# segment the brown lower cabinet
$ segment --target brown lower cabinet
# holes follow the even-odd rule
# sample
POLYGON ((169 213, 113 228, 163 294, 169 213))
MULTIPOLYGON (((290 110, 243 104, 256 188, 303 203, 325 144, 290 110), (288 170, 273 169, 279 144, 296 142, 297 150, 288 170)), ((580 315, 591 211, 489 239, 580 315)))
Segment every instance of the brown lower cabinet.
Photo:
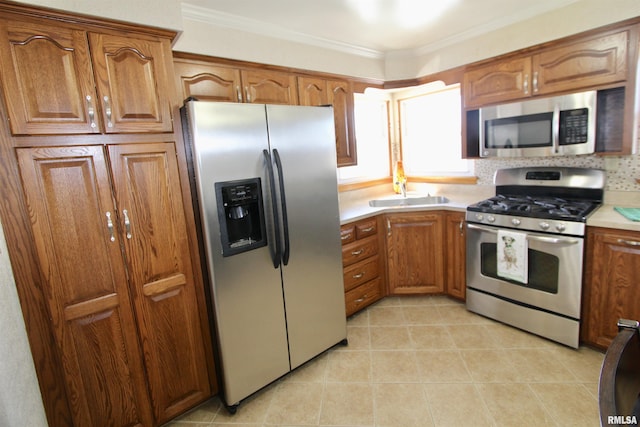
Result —
POLYGON ((640 320, 640 232, 594 227, 588 227, 586 241, 585 270, 582 311, 583 323, 581 333, 581 338, 583 342, 603 349, 607 348, 618 333, 617 322, 620 318, 640 320))
POLYGON ((464 212, 435 210, 431 211, 396 213, 377 216, 342 225, 342 231, 344 278, 347 315, 352 314, 387 295, 432 294, 445 294, 464 301, 466 293, 466 232, 464 212))
POLYGON ((445 272, 446 291, 447 295, 463 300, 466 298, 466 235, 465 212, 460 212, 448 211, 444 213, 445 229, 445 245, 446 249, 445 272))
MULTIPOLYGON (((73 426, 153 426, 162 424, 208 397, 210 390, 201 323, 199 318, 191 257, 188 241, 174 143, 163 143, 24 148, 16 149, 26 206, 30 214, 37 259, 44 276, 43 292, 49 314, 55 352, 63 363, 59 367, 73 426)), ((58 420, 55 425, 67 425, 68 421, 58 420)))
POLYGON ((381 241, 379 217, 374 217, 341 226, 342 251, 346 309, 346 315, 349 316, 382 298, 386 294, 383 245, 381 241))
POLYGON ((441 213, 436 211, 424 211, 426 212, 389 214, 385 215, 387 260, 389 293, 393 295, 410 294, 443 293, 445 289, 444 260, 443 218, 441 213))

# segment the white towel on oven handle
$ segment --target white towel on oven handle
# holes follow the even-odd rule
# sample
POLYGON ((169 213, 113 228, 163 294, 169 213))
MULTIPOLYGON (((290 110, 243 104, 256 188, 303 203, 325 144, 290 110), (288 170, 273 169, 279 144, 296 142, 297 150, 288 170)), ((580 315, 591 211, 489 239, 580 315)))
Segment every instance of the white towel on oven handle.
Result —
POLYGON ((497 239, 497 272, 498 276, 513 280, 527 285, 528 277, 528 253, 527 234, 508 230, 498 230, 497 239))

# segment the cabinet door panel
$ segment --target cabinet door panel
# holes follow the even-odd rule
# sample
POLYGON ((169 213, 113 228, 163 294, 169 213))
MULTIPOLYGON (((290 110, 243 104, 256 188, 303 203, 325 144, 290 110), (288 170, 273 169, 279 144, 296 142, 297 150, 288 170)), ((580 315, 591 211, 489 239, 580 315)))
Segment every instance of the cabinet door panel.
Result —
POLYGON ((524 57, 487 65, 465 72, 463 88, 466 108, 488 105, 504 101, 514 100, 532 95, 529 85, 531 75, 531 61, 530 57, 524 57))
POLYGON ((533 87, 534 92, 542 94, 551 93, 566 90, 576 90, 586 87, 606 84, 625 80, 627 69, 627 31, 592 40, 583 41, 559 48, 549 50, 533 56, 533 66, 535 83, 533 87))
POLYGON ((41 25, 32 23, 16 23, 0 19, 0 68, 2 76, 2 83, 8 108, 12 133, 17 134, 43 134, 66 133, 71 134, 99 132, 99 126, 90 119, 89 106, 95 107, 95 93, 89 56, 88 44, 85 32, 58 26, 41 25))
POLYGON ((205 399, 209 393, 208 375, 196 300, 195 288, 180 187, 175 148, 171 143, 109 146, 117 202, 119 206, 119 221, 131 237, 125 238, 125 250, 136 311, 155 414, 161 424, 205 399))
POLYGON ((618 333, 617 322, 620 318, 640 320, 640 286, 638 286, 638 277, 640 277, 640 248, 637 244, 640 240, 640 233, 618 230, 589 228, 587 238, 587 261, 585 279, 585 321, 586 331, 583 331, 583 337, 591 344, 603 348, 607 348, 618 333))
POLYGON ((406 215, 387 215, 388 227, 387 240, 389 287, 391 294, 430 293, 443 292, 444 288, 442 222, 439 214, 417 215, 410 214, 406 215))
POLYGON ((102 147, 72 147, 66 148, 17 149, 27 206, 31 214, 33 231, 40 265, 46 279, 46 294, 58 349, 62 355, 64 376, 75 425, 151 425, 152 421, 136 332, 131 326, 135 321, 131 307, 119 238, 115 222, 115 215, 108 172, 102 147), (111 213, 114 227, 112 232, 108 224, 107 212, 111 213))
POLYGON ((353 93, 347 81, 333 81, 329 80, 327 84, 328 88, 329 102, 334 108, 336 139, 337 161, 339 166, 348 166, 357 164, 357 160, 354 116, 353 118, 354 106, 353 93))
POLYGON ((466 292, 466 236, 465 217, 464 213, 452 212, 445 213, 446 241, 446 279, 446 290, 448 295, 465 300, 466 292))
POLYGON ((150 40, 89 33, 97 89, 106 133, 135 132, 172 132, 170 105, 171 88, 166 72, 167 50, 164 40, 150 40))
POLYGON ((241 95, 241 90, 240 71, 237 69, 213 66, 213 65, 184 61, 177 59, 174 62, 174 67, 177 78, 178 87, 181 91, 182 99, 193 97, 203 101, 230 102, 242 102, 241 95))
POLYGON ((298 93, 297 89, 296 78, 293 74, 283 73, 273 71, 253 70, 241 70, 241 76, 244 88, 245 98, 245 102, 269 104, 273 104, 298 105, 298 93))
POLYGON ((327 105, 329 102, 329 97, 327 91, 327 83, 325 79, 309 77, 298 77, 298 85, 299 101, 300 105, 311 106, 316 106, 327 105))

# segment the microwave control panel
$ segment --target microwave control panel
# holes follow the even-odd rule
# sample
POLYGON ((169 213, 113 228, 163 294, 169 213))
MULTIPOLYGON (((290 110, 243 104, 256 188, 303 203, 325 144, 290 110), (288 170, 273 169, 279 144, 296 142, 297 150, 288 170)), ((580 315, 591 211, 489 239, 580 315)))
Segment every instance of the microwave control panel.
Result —
POLYGON ((577 109, 560 111, 560 126, 559 145, 568 145, 585 143, 588 139, 588 108, 581 108, 577 109))

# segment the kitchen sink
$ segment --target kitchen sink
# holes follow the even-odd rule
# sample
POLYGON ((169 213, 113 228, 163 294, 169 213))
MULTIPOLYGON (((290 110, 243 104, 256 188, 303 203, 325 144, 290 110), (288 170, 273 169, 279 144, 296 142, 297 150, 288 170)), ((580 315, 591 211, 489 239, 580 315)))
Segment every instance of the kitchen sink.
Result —
POLYGON ((449 203, 449 199, 443 196, 410 196, 406 197, 400 196, 394 196, 392 197, 370 200, 369 202, 369 206, 374 207, 382 207, 405 206, 430 205, 449 203))

